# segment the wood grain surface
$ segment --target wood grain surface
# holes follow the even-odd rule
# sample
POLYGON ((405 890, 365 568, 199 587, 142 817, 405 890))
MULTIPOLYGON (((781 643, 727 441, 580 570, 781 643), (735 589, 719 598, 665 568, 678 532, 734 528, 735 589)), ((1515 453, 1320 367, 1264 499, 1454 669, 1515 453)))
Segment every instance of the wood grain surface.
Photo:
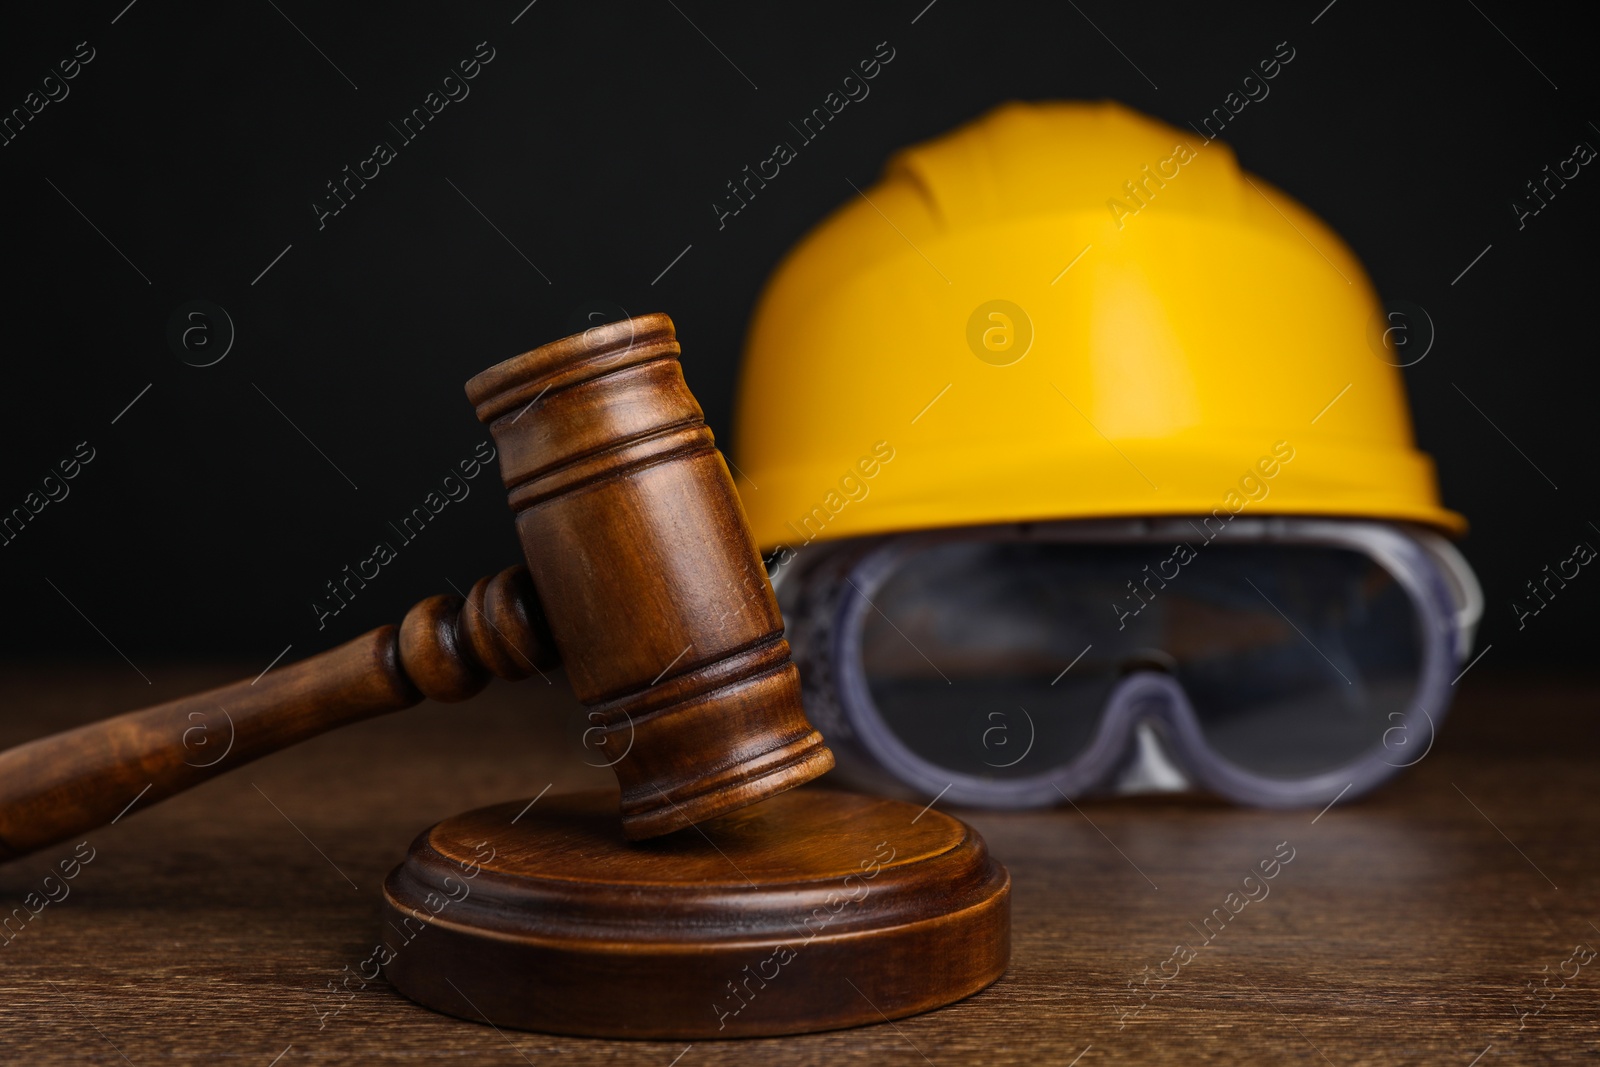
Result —
MULTIPOLYGON (((1433 747, 1405 777, 1366 800, 1323 813, 1246 811, 1195 798, 1101 801, 1028 814, 964 812, 1012 874, 1013 948, 1010 971, 986 991, 939 1011, 862 1029, 753 1041, 608 1041, 501 1031, 432 1013, 359 973, 379 939, 380 883, 422 828, 471 807, 614 781, 581 742, 587 721, 563 680, 497 683, 470 705, 428 704, 311 740, 89 834, 0 868, 0 914, 13 916, 0 939, 0 1064, 303 1063, 642 1064, 1025 1064, 1166 1063, 1468 1064, 1592 1062, 1600 1049, 1600 959, 1581 967, 1575 946, 1600 947, 1600 803, 1595 794, 1600 736, 1593 723, 1600 688, 1590 681, 1494 677, 1480 668, 1464 679, 1458 705, 1433 747), (1275 877, 1244 881, 1278 859, 1275 877)), ((11 745, 152 700, 170 699, 253 672, 249 665, 144 668, 153 687, 121 665, 8 668, 0 672, 0 744, 11 745)))

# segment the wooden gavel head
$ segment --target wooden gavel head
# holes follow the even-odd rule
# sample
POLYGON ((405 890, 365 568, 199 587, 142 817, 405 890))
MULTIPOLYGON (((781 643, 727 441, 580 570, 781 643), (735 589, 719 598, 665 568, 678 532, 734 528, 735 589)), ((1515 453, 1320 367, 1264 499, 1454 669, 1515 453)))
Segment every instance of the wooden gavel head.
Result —
POLYGON ((833 756, 803 714, 797 672, 784 639, 782 619, 725 462, 683 377, 673 323, 666 314, 649 314, 590 329, 514 357, 474 377, 465 387, 480 420, 490 426, 535 592, 575 693, 605 733, 605 752, 616 753, 624 834, 633 840, 657 836, 750 804, 814 778, 833 767, 833 756))

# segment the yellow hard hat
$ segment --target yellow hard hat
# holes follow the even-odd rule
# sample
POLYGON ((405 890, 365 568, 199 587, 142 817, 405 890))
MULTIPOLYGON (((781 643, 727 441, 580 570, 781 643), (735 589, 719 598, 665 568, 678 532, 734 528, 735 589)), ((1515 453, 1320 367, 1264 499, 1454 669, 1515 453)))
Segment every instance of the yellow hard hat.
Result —
POLYGON ((881 181, 851 198, 792 251, 766 286, 747 340, 732 440, 740 490, 757 541, 764 549, 864 534, 1016 521, 1157 515, 1296 514, 1415 521, 1459 535, 1466 520, 1440 505, 1432 460, 1414 447, 1405 396, 1380 305, 1360 262, 1334 232, 1289 195, 1240 169, 1231 148, 1110 103, 1010 103, 947 135, 896 154, 881 181))

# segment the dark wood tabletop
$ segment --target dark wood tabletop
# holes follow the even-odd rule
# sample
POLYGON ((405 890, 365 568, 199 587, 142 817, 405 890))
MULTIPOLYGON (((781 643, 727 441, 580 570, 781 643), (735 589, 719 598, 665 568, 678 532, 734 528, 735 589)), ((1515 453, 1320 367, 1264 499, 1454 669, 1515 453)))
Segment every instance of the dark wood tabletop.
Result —
MULTIPOLYGON (((1592 1062, 1600 1052, 1600 733, 1594 719, 1600 686, 1584 679, 1494 675, 1480 669, 1470 676, 1436 742, 1402 778, 1362 801, 1326 811, 1254 812, 1191 796, 1113 800, 1032 813, 963 812, 1013 874, 1013 955, 1009 972, 989 990, 947 1008, 891 1024, 801 1037, 735 1042, 611 1042, 499 1030, 438 1015, 406 1001, 382 982, 350 979, 378 938, 380 882, 422 828, 465 809, 554 790, 614 787, 610 771, 584 766, 582 711, 563 682, 496 683, 476 701, 448 707, 432 703, 319 738, 147 809, 137 803, 114 824, 0 868, 0 914, 15 915, 0 938, 0 1064, 158 1063, 619 1063, 653 1065, 875 1063, 925 1064, 1272 1063, 1487 1065, 1502 1062, 1592 1062), (1245 881, 1266 860, 1276 877, 1245 881)), ((214 666, 150 670, 148 685, 125 666, 62 664, 0 670, 0 746, 251 674, 214 666)))

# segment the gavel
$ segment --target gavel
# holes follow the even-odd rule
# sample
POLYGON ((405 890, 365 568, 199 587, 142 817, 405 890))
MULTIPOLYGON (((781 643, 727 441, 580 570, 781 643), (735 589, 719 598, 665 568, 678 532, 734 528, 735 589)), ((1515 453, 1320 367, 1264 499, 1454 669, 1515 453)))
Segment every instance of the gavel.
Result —
POLYGON ((524 353, 471 379, 466 392, 494 439, 526 563, 477 582, 466 596, 435 595, 412 607, 398 627, 387 624, 331 650, 263 676, 62 732, 0 753, 0 862, 111 822, 134 805, 157 802, 240 765, 345 724, 432 700, 462 701, 481 691, 491 676, 516 680, 559 662, 608 743, 628 754, 612 764, 621 788, 622 833, 634 840, 665 835, 804 783, 833 767, 833 756, 805 717, 779 611, 723 458, 682 375, 675 329, 668 315, 652 314, 598 327, 524 353))
POLYGON ((493 435, 526 563, 477 582, 466 596, 432 596, 391 624, 298 664, 242 682, 35 741, 0 754, 0 861, 83 832, 243 763, 344 724, 432 699, 464 701, 495 676, 515 680, 558 661, 603 734, 620 787, 621 835, 609 793, 565 793, 538 805, 516 800, 455 815, 422 832, 383 884, 381 941, 355 971, 365 982, 381 971, 396 990, 424 1006, 465 1018, 554 1033, 661 1038, 764 1036, 869 1024, 922 1012, 975 993, 1003 974, 1009 957, 1009 877, 976 832, 956 818, 900 801, 820 790, 784 792, 829 770, 834 757, 805 717, 780 614, 726 465, 683 378, 672 320, 657 313, 595 328, 519 355, 471 379, 466 393, 493 435))

